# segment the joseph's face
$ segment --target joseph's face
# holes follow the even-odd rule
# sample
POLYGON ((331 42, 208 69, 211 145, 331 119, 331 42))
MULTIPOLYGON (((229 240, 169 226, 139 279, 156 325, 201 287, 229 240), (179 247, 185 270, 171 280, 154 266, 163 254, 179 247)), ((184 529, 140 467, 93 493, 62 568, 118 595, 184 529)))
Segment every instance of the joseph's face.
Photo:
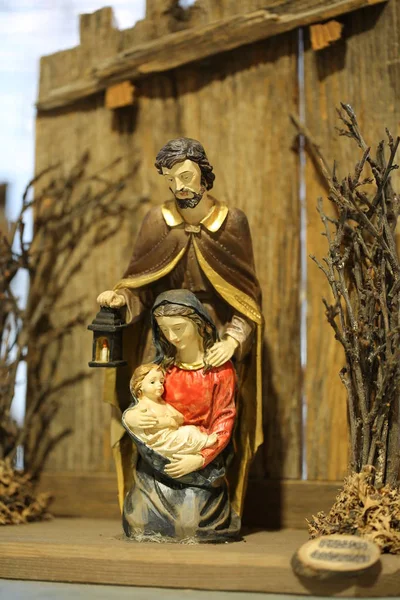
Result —
POLYGON ((184 161, 177 163, 169 169, 166 167, 162 167, 163 176, 167 183, 169 188, 177 199, 183 200, 192 198, 196 195, 201 193, 202 189, 201 180, 201 171, 198 164, 188 159, 184 161))

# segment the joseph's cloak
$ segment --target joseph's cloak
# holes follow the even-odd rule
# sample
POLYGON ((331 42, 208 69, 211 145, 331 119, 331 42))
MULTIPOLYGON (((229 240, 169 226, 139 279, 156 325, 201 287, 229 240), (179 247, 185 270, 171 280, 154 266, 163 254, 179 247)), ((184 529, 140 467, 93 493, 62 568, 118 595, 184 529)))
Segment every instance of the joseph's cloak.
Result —
MULTIPOLYGON (((261 291, 255 272, 251 237, 247 218, 241 210, 232 208, 216 201, 210 212, 197 226, 189 225, 184 222, 173 200, 150 210, 143 222, 131 261, 123 277, 115 286, 114 291, 131 290, 134 294, 133 327, 125 330, 125 337, 131 340, 129 352, 130 372, 142 362, 140 339, 144 338, 143 317, 150 308, 143 299, 148 291, 155 290, 149 297, 169 289, 168 277, 192 248, 201 270, 209 281, 219 301, 223 300, 236 312, 254 324, 256 331, 256 339, 251 351, 245 359, 237 364, 239 385, 237 405, 238 418, 234 436, 235 456, 229 468, 228 477, 233 508, 241 515, 250 463, 263 440, 262 425, 262 389, 261 358, 262 338, 261 291)), ((112 442, 117 469, 120 506, 131 484, 132 458, 131 444, 121 424, 121 413, 126 407, 126 400, 121 399, 122 386, 114 370, 107 370, 105 400, 113 405, 112 442)))

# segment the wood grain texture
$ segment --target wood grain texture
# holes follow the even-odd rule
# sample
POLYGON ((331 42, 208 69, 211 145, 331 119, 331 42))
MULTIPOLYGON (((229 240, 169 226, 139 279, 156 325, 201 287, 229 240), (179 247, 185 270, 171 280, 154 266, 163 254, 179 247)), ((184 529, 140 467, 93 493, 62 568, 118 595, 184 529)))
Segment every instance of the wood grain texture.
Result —
POLYGON ((119 522, 111 520, 59 519, 52 522, 4 528, 0 532, 0 578, 59 581, 179 588, 243 591, 348 597, 359 597, 396 596, 399 588, 400 557, 385 555, 381 557, 381 570, 377 569, 371 573, 340 579, 335 582, 325 581, 321 583, 295 576, 290 565, 291 556, 307 538, 304 532, 285 530, 277 532, 249 532, 241 542, 217 545, 142 544, 121 539, 119 522))
MULTIPOLYGON (((87 364, 91 357, 92 335, 84 326, 75 329, 62 353, 58 356, 56 347, 49 349, 49 360, 55 357, 60 364, 59 375, 60 380, 83 371, 88 378, 66 389, 57 399, 61 407, 52 425, 54 435, 64 426, 72 428, 74 433, 57 447, 49 459, 48 468, 73 470, 80 466, 83 470, 106 471, 113 468, 110 444, 110 407, 102 402, 104 373, 88 368, 87 364)), ((59 161, 65 174, 76 163, 86 150, 90 155, 88 174, 97 173, 111 181, 130 169, 136 161, 140 161, 141 155, 132 139, 132 125, 135 119, 136 107, 131 107, 128 115, 121 108, 116 115, 104 106, 104 98, 98 97, 71 114, 62 112, 49 118, 41 117, 37 118, 36 159, 37 172, 59 161), (122 158, 120 163, 110 168, 110 164, 118 157, 122 158)), ((80 297, 80 310, 87 311, 89 323, 99 309, 95 299, 101 291, 112 288, 125 269, 132 251, 133 241, 144 215, 149 208, 148 185, 142 185, 143 172, 138 172, 119 198, 132 208, 131 218, 122 224, 114 238, 93 249, 87 254, 88 248, 81 248, 82 256, 80 268, 69 283, 59 304, 53 307, 53 315, 60 323, 72 316, 78 307, 68 309, 63 306, 80 297)), ((44 280, 43 289, 47 286, 44 280)))
MULTIPOLYGON (((360 156, 360 151, 352 141, 338 136, 334 126, 340 126, 335 110, 341 101, 352 104, 367 142, 375 147, 380 140, 385 138, 385 127, 389 128, 394 136, 400 134, 400 64, 399 55, 400 1, 394 0, 385 5, 373 7, 345 16, 341 20, 344 26, 341 39, 330 47, 315 54, 306 38, 305 66, 306 124, 331 165, 337 159, 339 176, 343 177, 353 169, 360 156)), ((346 473, 347 457, 347 441, 346 394, 337 374, 345 362, 342 350, 326 320, 321 299, 324 294, 330 302, 330 289, 321 272, 309 259, 308 266, 308 358, 305 385, 308 407, 307 434, 306 438, 308 479, 339 479, 346 473)), ((316 210, 317 197, 326 195, 326 190, 311 159, 307 156, 306 173, 307 203, 307 252, 321 258, 327 251, 326 239, 321 234, 323 227, 316 210)), ((399 176, 395 173, 394 179, 399 187, 399 176)))
MULTIPOLYGON (((83 295, 82 306, 95 315, 97 293, 114 285, 127 265, 141 219, 150 207, 167 199, 163 182, 153 167, 155 154, 168 139, 182 135, 201 139, 217 175, 215 196, 245 210, 253 233, 256 264, 264 295, 265 335, 264 391, 266 442, 257 462, 256 474, 273 478, 299 478, 301 454, 301 380, 299 336, 300 225, 298 199, 299 180, 297 155, 291 150, 293 135, 288 114, 298 112, 297 81, 297 32, 293 31, 137 81, 137 103, 111 112, 105 108, 102 92, 73 106, 37 115, 36 171, 59 161, 66 172, 86 149, 91 152, 90 171, 100 171, 120 155, 124 160, 107 174, 111 178, 139 161, 138 172, 123 197, 135 210, 132 219, 124 223, 118 235, 83 260, 82 268, 66 290, 65 301, 83 295)), ((305 70, 307 124, 330 159, 338 158, 342 168, 355 163, 358 151, 347 141, 334 139, 335 107, 341 99, 353 103, 362 126, 366 125, 371 143, 383 136, 385 124, 398 133, 400 64, 398 58, 399 0, 393 0, 387 5, 371 7, 344 17, 343 39, 315 55, 307 40, 305 70)), ((345 394, 337 374, 344 360, 325 318, 321 299, 325 281, 311 260, 308 265, 308 367, 304 381, 308 402, 307 453, 308 475, 311 479, 340 479, 346 471, 347 450, 345 394)), ((98 472, 112 470, 108 428, 109 408, 101 402, 102 374, 90 371, 91 377, 60 398, 62 407, 53 425, 55 433, 62 425, 74 428, 73 437, 65 440, 53 454, 48 466, 52 471, 80 470, 98 472)), ((154 26, 147 19, 124 33, 114 30, 109 10, 104 8, 95 19, 92 14, 81 19, 82 46, 41 59, 41 95, 92 73, 98 62, 117 55, 117 48, 128 53, 132 45, 149 39, 154 26)), ((321 256, 327 250, 315 204, 324 189, 311 161, 306 164, 308 216, 308 252, 321 256)), ((82 328, 73 335, 70 348, 59 358, 65 374, 72 375, 86 365, 91 353, 91 336, 82 328)), ((196 2, 194 16, 207 25, 229 16, 229 1, 214 3, 204 0, 196 2)), ((279 0, 268 4, 268 10, 282 16, 294 2, 279 0)), ((235 13, 256 11, 261 7, 257 0, 235 4, 235 13)), ((318 11, 327 3, 311 0, 301 3, 303 10, 318 11)), ((350 2, 341 2, 341 9, 350 10, 350 2)), ((65 316, 65 308, 55 309, 65 316)))
POLYGON ((102 49, 91 72, 86 69, 79 78, 46 90, 40 88, 37 106, 39 110, 44 111, 64 106, 103 90, 111 85, 127 79, 136 79, 152 73, 167 71, 191 62, 196 61, 251 43, 346 13, 385 0, 336 0, 329 3, 313 0, 285 0, 246 14, 235 14, 201 25, 193 26, 192 22, 180 32, 168 33, 174 26, 164 27, 165 17, 174 7, 153 2, 148 7, 148 15, 157 24, 157 18, 161 17, 161 31, 156 27, 157 37, 136 45, 102 60, 110 46, 115 46, 119 34, 112 26, 109 8, 97 12, 96 27, 108 32, 104 39, 108 42, 104 45, 92 36, 94 19, 90 19, 90 15, 83 15, 81 19, 81 38, 86 54, 102 49), (87 41, 94 40, 92 44, 87 41))
POLYGON ((332 534, 310 540, 300 547, 292 561, 293 570, 300 576, 322 580, 333 579, 338 580, 344 576, 354 574, 354 572, 364 571, 375 566, 381 556, 380 548, 373 542, 353 535, 337 534, 332 534))
MULTIPOLYGON (((341 486, 341 482, 313 482, 290 480, 264 480, 250 479, 243 519, 244 526, 276 530, 281 528, 306 529, 306 519, 321 510, 329 511, 341 486)), ((114 473, 90 473, 81 471, 65 472, 45 472, 41 480, 40 491, 52 493, 54 501, 50 508, 53 515, 60 517, 120 518, 120 514, 118 506, 116 477, 114 473)))

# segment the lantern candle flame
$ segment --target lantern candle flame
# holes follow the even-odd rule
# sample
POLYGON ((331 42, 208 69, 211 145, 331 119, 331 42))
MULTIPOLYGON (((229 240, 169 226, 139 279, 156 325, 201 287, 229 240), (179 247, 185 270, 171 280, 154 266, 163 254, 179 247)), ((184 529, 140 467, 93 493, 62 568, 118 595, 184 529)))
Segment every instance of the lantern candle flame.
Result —
POLYGON ((93 322, 87 328, 93 332, 93 340, 92 361, 88 362, 90 367, 113 367, 124 366, 128 363, 123 359, 122 352, 122 331, 127 326, 123 321, 119 309, 115 309, 108 307, 101 307, 93 322))

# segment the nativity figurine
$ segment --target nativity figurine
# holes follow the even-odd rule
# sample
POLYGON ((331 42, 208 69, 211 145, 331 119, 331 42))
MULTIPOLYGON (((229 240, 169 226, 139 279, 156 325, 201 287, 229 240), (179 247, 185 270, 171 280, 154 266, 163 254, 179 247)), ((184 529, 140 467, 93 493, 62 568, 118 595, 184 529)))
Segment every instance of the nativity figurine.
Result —
MULTIPOLYGON (((124 310, 126 323, 123 354, 129 364, 127 368, 106 369, 105 400, 112 405, 112 442, 117 471, 120 507, 122 511, 125 496, 132 486, 132 445, 120 417, 130 404, 129 383, 132 374, 139 365, 150 362, 154 355, 150 322, 152 307, 157 295, 172 289, 183 289, 192 292, 208 312, 219 334, 207 349, 207 360, 209 368, 219 368, 233 360, 238 377, 238 389, 236 407, 239 417, 234 436, 237 450, 230 466, 232 503, 239 516, 242 512, 250 464, 263 439, 262 420, 262 385, 261 368, 262 336, 261 291, 255 271, 251 236, 247 218, 242 211, 217 200, 211 193, 215 178, 212 167, 201 143, 190 138, 179 138, 170 141, 158 152, 155 165, 173 198, 152 208, 143 221, 128 268, 112 290, 107 290, 98 296, 99 305, 124 310)), ((171 377, 166 372, 166 391, 171 377)), ((212 447, 200 452, 211 452, 212 447)))
POLYGON ((208 363, 209 351, 218 340, 217 330, 209 314, 193 293, 186 290, 172 290, 159 295, 152 308, 152 327, 154 346, 156 350, 155 364, 145 365, 136 370, 133 377, 133 406, 125 411, 122 418, 124 426, 137 447, 138 455, 133 475, 133 484, 125 499, 123 518, 125 534, 130 538, 174 541, 217 542, 235 539, 240 535, 240 517, 231 505, 227 472, 227 467, 233 453, 231 439, 236 417, 235 397, 236 385, 236 372, 230 360, 215 368, 208 363))
POLYGON ((148 363, 137 368, 133 375, 130 388, 132 396, 139 401, 136 405, 124 412, 123 417, 123 423, 126 429, 137 435, 140 440, 166 458, 173 458, 177 454, 194 454, 205 448, 213 446, 217 441, 217 433, 209 435, 194 425, 184 425, 184 416, 170 404, 166 403, 162 396, 164 392, 165 371, 161 366, 155 363, 148 363), (149 417, 141 427, 137 426, 135 418, 138 412, 145 414, 140 416, 149 417))

